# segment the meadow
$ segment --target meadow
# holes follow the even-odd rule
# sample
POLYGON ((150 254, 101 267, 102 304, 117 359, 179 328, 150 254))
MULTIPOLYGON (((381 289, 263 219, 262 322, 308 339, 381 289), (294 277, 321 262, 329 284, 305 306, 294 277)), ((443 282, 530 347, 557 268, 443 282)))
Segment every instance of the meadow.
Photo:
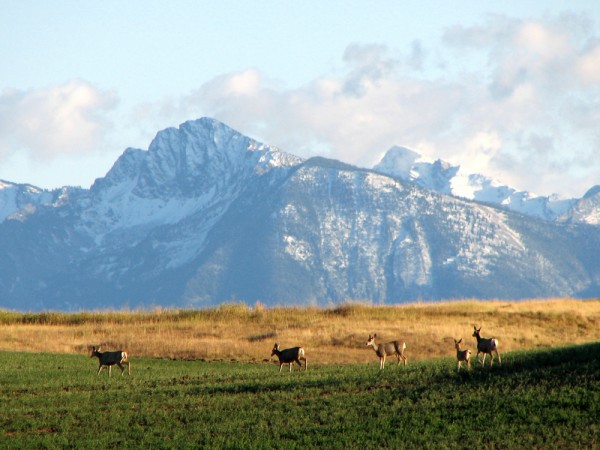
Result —
POLYGON ((330 308, 266 308, 259 304, 251 307, 241 304, 226 304, 212 309, 186 310, 156 309, 145 311, 106 311, 67 313, 54 312, 30 313, 0 311, 0 350, 72 354, 88 354, 92 345, 100 345, 103 350, 124 349, 135 359, 141 357, 214 361, 260 362, 269 358, 273 343, 278 342, 283 348, 299 345, 305 347, 310 364, 327 364, 369 363, 375 360, 374 352, 365 346, 369 333, 377 333, 378 341, 400 339, 406 340, 408 361, 420 361, 454 354, 453 339, 463 338, 463 347, 474 349, 473 326, 482 327, 481 336, 499 338, 501 351, 564 346, 571 344, 600 341, 600 300, 549 299, 516 302, 496 301, 465 301, 434 303, 418 303, 395 306, 374 306, 358 303, 350 303, 330 308))
POLYGON ((506 353, 502 366, 457 373, 453 358, 442 358, 414 363, 406 367, 391 366, 380 372, 375 364, 322 365, 300 372, 279 372, 275 366, 266 364, 210 362, 141 358, 135 360, 132 375, 97 376, 84 355, 39 354, 23 352, 0 352, 0 448, 327 448, 574 448, 598 448, 600 441, 600 343, 559 348, 506 353))
POLYGON ((557 300, 545 302, 455 302, 384 307, 350 304, 329 309, 245 307, 239 304, 198 311, 157 310, 142 312, 0 313, 0 405, 0 448, 314 448, 541 448, 598 448, 600 444, 600 301, 557 300), (503 364, 457 372, 452 338, 462 337, 466 347, 474 350, 473 325, 482 326, 483 336, 495 335, 500 341, 503 364), (405 368, 390 361, 382 372, 373 351, 364 345, 369 332, 407 339, 409 363, 405 368), (126 346, 131 355, 132 375, 96 375, 98 361, 89 357, 88 346, 105 343, 107 350, 126 346), (307 347, 309 371, 280 372, 269 356, 275 339, 285 346, 301 344, 307 347))

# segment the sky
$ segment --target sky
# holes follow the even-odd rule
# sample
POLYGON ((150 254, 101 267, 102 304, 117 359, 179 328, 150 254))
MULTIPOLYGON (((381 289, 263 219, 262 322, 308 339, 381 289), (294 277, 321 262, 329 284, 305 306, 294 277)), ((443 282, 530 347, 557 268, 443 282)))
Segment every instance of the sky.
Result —
POLYGON ((88 2, 72 1, 0 0, 0 179, 50 189, 68 185, 86 187, 105 175, 127 147, 146 149, 158 131, 201 117, 212 117, 257 140, 302 157, 325 156, 363 167, 373 167, 391 146, 406 146, 428 157, 460 165, 464 173, 483 173, 513 187, 543 195, 558 194, 563 197, 579 197, 600 181, 600 3, 596 0, 497 2, 467 1, 260 1, 144 0, 88 2))

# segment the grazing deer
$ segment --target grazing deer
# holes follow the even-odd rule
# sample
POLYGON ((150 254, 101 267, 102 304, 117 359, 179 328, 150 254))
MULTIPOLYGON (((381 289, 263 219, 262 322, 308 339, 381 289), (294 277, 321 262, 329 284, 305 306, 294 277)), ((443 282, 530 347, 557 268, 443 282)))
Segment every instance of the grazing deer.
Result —
POLYGON ((113 365, 118 365, 121 370, 121 375, 125 374, 123 364, 127 364, 128 368, 128 374, 131 375, 130 364, 127 353, 124 351, 100 352, 100 348, 94 346, 91 353, 90 357, 97 357, 99 361, 99 368, 97 374, 98 376, 101 371, 105 366, 108 367, 108 372, 109 378, 111 375, 111 370, 113 365))
POLYGON ((289 364, 289 370, 291 373, 293 363, 296 362, 300 366, 300 370, 302 369, 302 365, 300 360, 304 360, 305 371, 307 368, 307 360, 305 356, 305 350, 301 347, 295 347, 282 350, 279 349, 279 344, 275 342, 271 355, 271 357, 275 355, 279 358, 279 370, 281 373, 282 366, 285 364, 289 364))
POLYGON ((398 340, 390 342, 383 344, 376 344, 375 341, 377 334, 369 335, 369 337, 366 346, 371 346, 374 350, 377 355, 380 359, 380 370, 383 370, 385 365, 386 356, 396 355, 399 366, 401 358, 405 366, 407 362, 407 358, 404 353, 406 348, 406 343, 402 340, 398 340))
POLYGON ((493 356, 493 352, 495 353, 498 359, 498 363, 501 364, 501 358, 498 349, 498 340, 494 338, 481 338, 480 334, 481 326, 478 330, 474 325, 474 331, 472 336, 477 338, 477 360, 479 360, 479 354, 483 352, 483 361, 480 362, 483 367, 485 364, 486 355, 489 354, 491 359, 490 363, 490 367, 492 366, 494 357, 493 356))
POLYGON ((457 353, 456 352, 458 367, 457 369, 459 373, 460 371, 462 363, 462 362, 466 362, 467 369, 471 368, 470 367, 470 361, 471 351, 467 349, 465 350, 461 350, 460 345, 462 341, 462 337, 461 339, 457 341, 458 340, 454 339, 455 348, 457 353))

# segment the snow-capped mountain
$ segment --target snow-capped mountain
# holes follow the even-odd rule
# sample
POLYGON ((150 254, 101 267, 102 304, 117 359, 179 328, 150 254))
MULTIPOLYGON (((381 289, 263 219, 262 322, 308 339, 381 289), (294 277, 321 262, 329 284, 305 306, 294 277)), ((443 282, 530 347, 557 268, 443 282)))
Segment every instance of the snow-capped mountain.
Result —
POLYGON ((594 186, 586 192, 582 198, 576 201, 572 207, 559 218, 560 221, 570 223, 585 223, 593 225, 600 225, 600 186, 594 186))
POLYGON ((171 242, 163 249, 167 252, 173 252, 173 246, 182 245, 184 250, 177 255, 191 257, 199 251, 208 232, 251 181, 255 177, 275 169, 283 169, 299 163, 301 159, 282 152, 273 147, 256 142, 238 133, 221 123, 207 119, 183 123, 179 129, 170 128, 159 133, 147 151, 128 148, 104 178, 96 180, 90 191, 90 195, 80 200, 81 220, 77 225, 79 233, 94 237, 95 243, 102 248, 109 247, 126 238, 131 245, 140 241, 159 226, 172 226, 180 228, 179 244, 171 242), (191 221, 194 225, 185 229, 181 226, 191 221))
MULTIPOLYGON (((30 207, 8 212, 0 227, 0 307, 25 310, 58 309, 62 310, 162 306, 199 307, 229 301, 262 302, 268 305, 301 304, 328 305, 349 300, 364 300, 381 303, 462 298, 523 298, 557 296, 597 296, 600 292, 600 261, 593 257, 600 249, 598 227, 570 222, 547 221, 440 192, 455 178, 455 169, 438 161, 429 166, 428 177, 437 180, 437 190, 400 177, 320 158, 304 160, 255 141, 217 121, 204 118, 159 132, 147 150, 127 149, 106 176, 97 180, 89 190, 65 188, 30 207)), ((423 181, 426 165, 418 173, 423 181)))
POLYGON ((51 192, 43 190, 27 184, 17 184, 0 180, 0 223, 4 221, 10 215, 22 210, 22 214, 33 211, 37 205, 52 202, 55 196, 51 192))
POLYGON ((420 186, 438 192, 481 202, 493 203, 514 211, 548 220, 555 220, 565 213, 576 203, 577 199, 561 199, 556 196, 540 196, 525 191, 521 191, 503 184, 499 181, 480 174, 467 174, 462 172, 459 166, 454 166, 446 162, 427 158, 412 150, 402 147, 391 147, 379 163, 374 166, 374 170, 406 180, 414 182, 420 186))

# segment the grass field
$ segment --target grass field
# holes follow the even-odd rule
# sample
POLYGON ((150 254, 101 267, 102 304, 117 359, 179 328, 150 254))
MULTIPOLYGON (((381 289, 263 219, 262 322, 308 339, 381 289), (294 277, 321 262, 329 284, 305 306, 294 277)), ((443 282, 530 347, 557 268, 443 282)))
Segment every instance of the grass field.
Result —
POLYGON ((469 301, 382 307, 351 303, 327 309, 249 307, 233 304, 205 310, 170 310, 63 313, 23 313, 0 311, 0 448, 363 448, 600 448, 600 301, 555 300, 520 302, 483 302, 469 301), (457 373, 453 338, 463 338, 464 348, 476 348, 472 325, 482 326, 482 336, 499 338, 503 365, 457 373), (101 344, 105 350, 124 348, 130 353, 132 376, 96 376, 97 360, 89 357, 90 346, 101 344), (391 360, 381 372, 376 355, 364 344, 371 331, 384 339, 405 338, 409 365, 397 367, 391 360), (279 373, 269 354, 275 340, 285 346, 305 346, 310 370, 279 373))
POLYGON ((377 364, 318 365, 305 372, 280 372, 274 364, 210 362, 143 358, 132 360, 132 376, 95 376, 96 360, 80 355, 15 352, 0 352, 0 448, 362 448, 600 448, 600 342, 563 348, 511 352, 504 355, 502 366, 457 373, 454 358, 440 358, 412 363, 406 367, 391 365, 380 373, 377 364))

